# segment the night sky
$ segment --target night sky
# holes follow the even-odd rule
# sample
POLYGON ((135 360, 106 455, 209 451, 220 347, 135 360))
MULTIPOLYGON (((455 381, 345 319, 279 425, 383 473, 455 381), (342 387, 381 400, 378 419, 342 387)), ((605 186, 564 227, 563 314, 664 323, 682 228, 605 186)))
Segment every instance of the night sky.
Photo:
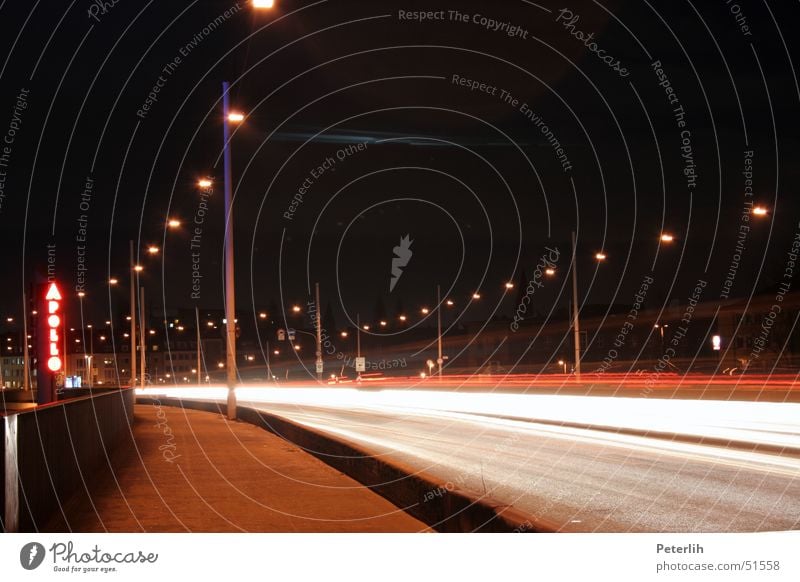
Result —
POLYGON ((474 321, 512 312, 511 302, 501 302, 505 281, 531 278, 546 248, 558 250, 557 276, 536 294, 535 309, 542 313, 569 305, 570 232, 576 229, 580 293, 585 304, 630 305, 645 276, 656 281, 645 303, 654 308, 673 300, 684 304, 700 278, 708 282, 704 301, 762 293, 782 279, 791 243, 800 229, 798 194, 798 39, 792 28, 800 15, 798 2, 739 1, 489 2, 280 1, 271 12, 257 12, 246 2, 57 2, 1 0, 0 9, 0 173, 0 221, 4 252, 2 304, 9 316, 21 314, 21 291, 46 273, 47 244, 55 245, 57 277, 74 290, 82 263, 90 312, 98 318, 124 303, 126 288, 109 293, 107 279, 114 275, 127 285, 129 239, 142 251, 150 243, 163 248, 159 257, 142 257, 142 280, 155 305, 222 309, 222 239, 223 235, 221 83, 230 81, 232 105, 247 115, 232 137, 238 313, 252 321, 255 307, 307 301, 316 280, 340 321, 359 312, 370 318, 379 301, 392 311, 399 300, 408 311, 433 303, 437 283, 462 305, 476 289, 484 298, 462 317, 474 321), (407 234, 412 241, 410 259, 390 292, 393 250, 407 234), (208 197, 195 186, 201 176, 216 180, 208 197), (768 208, 766 217, 751 216, 754 204, 768 208), (673 244, 659 244, 662 231, 675 235, 673 244), (171 217, 183 222, 179 229, 164 228, 171 217), (601 249, 609 257, 600 265, 592 257, 601 249), (200 291, 192 298, 193 264, 200 291))

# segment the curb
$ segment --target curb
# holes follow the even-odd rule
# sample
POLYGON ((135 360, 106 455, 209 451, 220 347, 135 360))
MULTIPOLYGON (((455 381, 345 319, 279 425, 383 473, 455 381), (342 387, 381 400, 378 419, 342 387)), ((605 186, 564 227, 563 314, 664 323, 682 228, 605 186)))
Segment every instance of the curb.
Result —
MULTIPOLYGON (((505 505, 500 504, 485 496, 477 495, 396 463, 390 463, 369 454, 354 445, 263 411, 243 406, 237 406, 237 419, 250 423, 298 446, 308 453, 354 479, 437 531, 443 533, 469 532, 544 533, 555 532, 557 527, 505 505)), ((140 404, 152 404, 157 401, 165 405, 226 415, 225 403, 166 398, 162 399, 138 396, 136 402, 140 404)))

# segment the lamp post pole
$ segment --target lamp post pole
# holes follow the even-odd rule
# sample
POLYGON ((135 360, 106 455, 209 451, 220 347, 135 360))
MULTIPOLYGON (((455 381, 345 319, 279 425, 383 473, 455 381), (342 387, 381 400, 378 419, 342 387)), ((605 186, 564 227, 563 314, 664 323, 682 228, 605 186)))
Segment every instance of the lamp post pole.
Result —
POLYGON ((227 406, 227 415, 229 420, 236 420, 236 409, 237 405, 235 391, 237 377, 236 360, 236 331, 233 232, 231 159, 229 117, 229 83, 225 80, 222 85, 223 95, 223 146, 224 180, 225 226, 225 298, 227 385, 228 389, 227 406))
POLYGON ((27 296, 25 292, 23 292, 23 372, 23 390, 27 392, 31 389, 30 382, 30 366, 28 340, 28 307, 27 296))
POLYGON ((197 347, 196 345, 197 373, 197 381, 199 387, 202 384, 201 379, 201 341, 200 328, 199 309, 196 305, 195 309, 196 321, 196 339, 197 347))
POLYGON ((574 341, 574 352, 575 374, 575 379, 580 382, 581 376, 581 371, 580 360, 581 356, 579 314, 577 275, 576 252, 576 233, 572 230, 572 274, 573 302, 573 319, 574 341))
POLYGON ((133 240, 129 241, 130 251, 130 318, 131 322, 130 333, 131 352, 130 363, 130 384, 133 388, 136 383, 136 289, 136 283, 138 280, 138 273, 135 269, 134 259, 133 240))
POLYGON ((140 289, 140 306, 139 304, 140 320, 139 330, 140 336, 140 385, 141 389, 145 387, 146 354, 145 323, 145 291, 143 286, 140 289))
POLYGON ((441 300, 440 285, 437 285, 437 330, 438 336, 437 340, 438 348, 438 355, 437 360, 439 381, 443 380, 442 379, 443 356, 442 351, 442 335, 441 300))
POLYGON ((322 346, 321 331, 321 313, 320 296, 319 285, 318 281, 315 285, 316 317, 316 370, 318 381, 322 382, 323 372, 322 346))

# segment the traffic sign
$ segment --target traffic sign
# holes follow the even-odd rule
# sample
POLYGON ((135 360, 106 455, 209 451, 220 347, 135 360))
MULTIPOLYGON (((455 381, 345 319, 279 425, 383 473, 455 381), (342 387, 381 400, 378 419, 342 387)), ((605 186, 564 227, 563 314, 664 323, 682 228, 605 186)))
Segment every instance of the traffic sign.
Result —
POLYGON ((365 372, 366 370, 366 358, 364 357, 356 357, 355 360, 355 371, 358 372, 365 372))

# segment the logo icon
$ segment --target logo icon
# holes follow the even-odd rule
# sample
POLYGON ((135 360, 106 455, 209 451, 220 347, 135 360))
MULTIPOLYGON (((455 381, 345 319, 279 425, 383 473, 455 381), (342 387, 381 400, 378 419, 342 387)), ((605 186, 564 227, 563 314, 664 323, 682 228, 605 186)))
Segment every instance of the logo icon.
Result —
POLYGON ((42 544, 35 542, 31 542, 24 545, 20 552, 20 562, 22 567, 27 570, 33 570, 39 567, 44 560, 46 553, 44 546, 42 544))
POLYGON ((407 266, 413 254, 410 248, 413 242, 408 234, 400 238, 400 245, 393 247, 394 256, 392 260, 392 267, 391 271, 392 275, 390 281, 390 293, 392 292, 403 273, 403 268, 407 266))

